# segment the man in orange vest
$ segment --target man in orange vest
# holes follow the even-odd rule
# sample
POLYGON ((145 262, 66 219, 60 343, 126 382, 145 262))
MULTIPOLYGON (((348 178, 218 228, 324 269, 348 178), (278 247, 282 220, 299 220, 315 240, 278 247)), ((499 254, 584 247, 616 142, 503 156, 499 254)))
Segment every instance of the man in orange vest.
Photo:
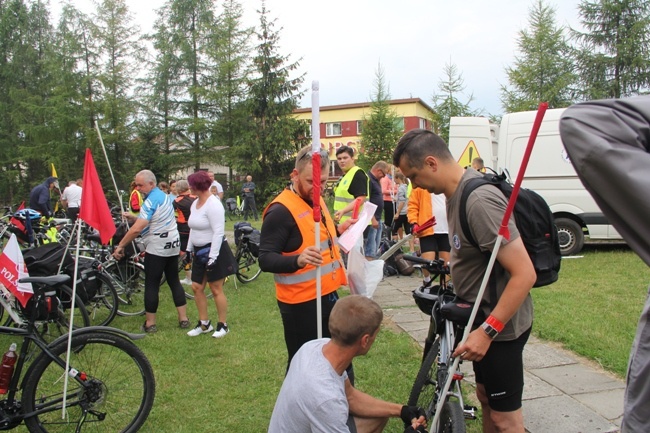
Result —
MULTIPOLYGON (((304 343, 317 338, 316 285, 317 268, 321 269, 322 313, 323 337, 329 337, 328 323, 331 310, 338 298, 337 290, 340 286, 348 284, 337 244, 337 237, 347 229, 355 220, 348 219, 337 227, 321 197, 320 204, 322 211, 319 246, 315 246, 315 226, 312 209, 313 173, 312 175, 311 147, 305 147, 298 152, 294 169, 291 174, 291 184, 270 203, 263 213, 263 223, 261 231, 259 263, 262 271, 274 273, 277 300, 283 321, 285 340, 288 353, 288 365, 295 354, 304 343)), ((329 160, 327 151, 321 149, 321 184, 326 184, 329 160)))

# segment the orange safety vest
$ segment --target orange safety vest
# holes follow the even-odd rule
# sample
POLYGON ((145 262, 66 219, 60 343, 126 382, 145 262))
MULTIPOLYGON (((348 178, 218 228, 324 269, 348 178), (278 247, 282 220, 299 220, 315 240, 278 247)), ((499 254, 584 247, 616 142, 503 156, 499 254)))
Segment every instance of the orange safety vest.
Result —
MULTIPOLYGON (((321 197, 321 208, 326 218, 326 228, 321 219, 320 236, 320 244, 323 260, 321 267, 321 292, 323 296, 333 292, 343 285, 347 285, 347 280, 337 244, 336 228, 324 202, 321 197), (328 237, 328 230, 332 237, 332 244, 330 248, 328 237)), ((312 265, 307 265, 293 273, 274 274, 276 290, 276 296, 279 301, 290 304, 302 303, 316 299, 316 282, 317 268, 312 265)), ((271 202, 264 212, 264 216, 273 203, 281 203, 291 212, 292 216, 300 231, 302 238, 302 245, 296 250, 288 253, 282 252, 283 256, 296 256, 309 246, 314 245, 315 235, 315 227, 312 208, 293 191, 286 189, 271 202)))

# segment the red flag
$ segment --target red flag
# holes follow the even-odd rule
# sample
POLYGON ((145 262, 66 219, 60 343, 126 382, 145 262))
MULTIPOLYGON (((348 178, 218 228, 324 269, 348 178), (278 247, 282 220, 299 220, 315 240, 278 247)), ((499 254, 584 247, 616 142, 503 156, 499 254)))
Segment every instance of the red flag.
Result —
POLYGON ((82 198, 80 208, 79 217, 89 225, 99 231, 102 244, 107 244, 112 237, 116 233, 116 228, 101 185, 91 153, 90 149, 86 149, 85 161, 83 179, 82 198))
MULTIPOLYGON (((12 217, 9 222, 24 232, 25 231, 25 227, 23 223, 18 219, 12 216, 12 217)), ((24 200, 18 208, 17 211, 19 211, 25 208, 25 203, 24 200)))
POLYGON ((10 239, 0 255, 0 283, 12 293, 19 301, 24 308, 29 298, 33 295, 33 291, 31 283, 19 283, 18 279, 29 276, 23 258, 22 253, 18 244, 15 234, 12 234, 10 239))

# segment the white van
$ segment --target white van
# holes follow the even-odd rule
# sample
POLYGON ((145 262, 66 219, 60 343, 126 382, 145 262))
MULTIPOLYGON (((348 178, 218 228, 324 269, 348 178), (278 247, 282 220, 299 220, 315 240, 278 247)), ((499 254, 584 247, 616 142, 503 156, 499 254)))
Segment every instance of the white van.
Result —
MULTIPOLYGON (((566 153, 559 134, 559 120, 564 109, 551 109, 546 112, 525 173, 522 186, 535 191, 545 199, 554 215, 559 234, 562 255, 572 255, 581 251, 586 235, 592 240, 622 240, 621 236, 616 232, 580 181, 566 153)), ((453 156, 464 166, 470 165, 474 157, 482 158, 486 167, 490 167, 499 173, 505 170, 513 182, 517 176, 537 111, 505 114, 499 126, 490 123, 486 117, 451 117, 449 146, 453 156)))

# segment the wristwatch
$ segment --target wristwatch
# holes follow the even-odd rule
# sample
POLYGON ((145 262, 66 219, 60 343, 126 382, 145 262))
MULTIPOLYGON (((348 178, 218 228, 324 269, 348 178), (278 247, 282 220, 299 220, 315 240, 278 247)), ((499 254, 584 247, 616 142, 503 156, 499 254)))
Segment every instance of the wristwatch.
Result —
POLYGON ((485 322, 481 325, 481 327, 489 337, 493 340, 499 333, 494 327, 489 324, 485 322))

